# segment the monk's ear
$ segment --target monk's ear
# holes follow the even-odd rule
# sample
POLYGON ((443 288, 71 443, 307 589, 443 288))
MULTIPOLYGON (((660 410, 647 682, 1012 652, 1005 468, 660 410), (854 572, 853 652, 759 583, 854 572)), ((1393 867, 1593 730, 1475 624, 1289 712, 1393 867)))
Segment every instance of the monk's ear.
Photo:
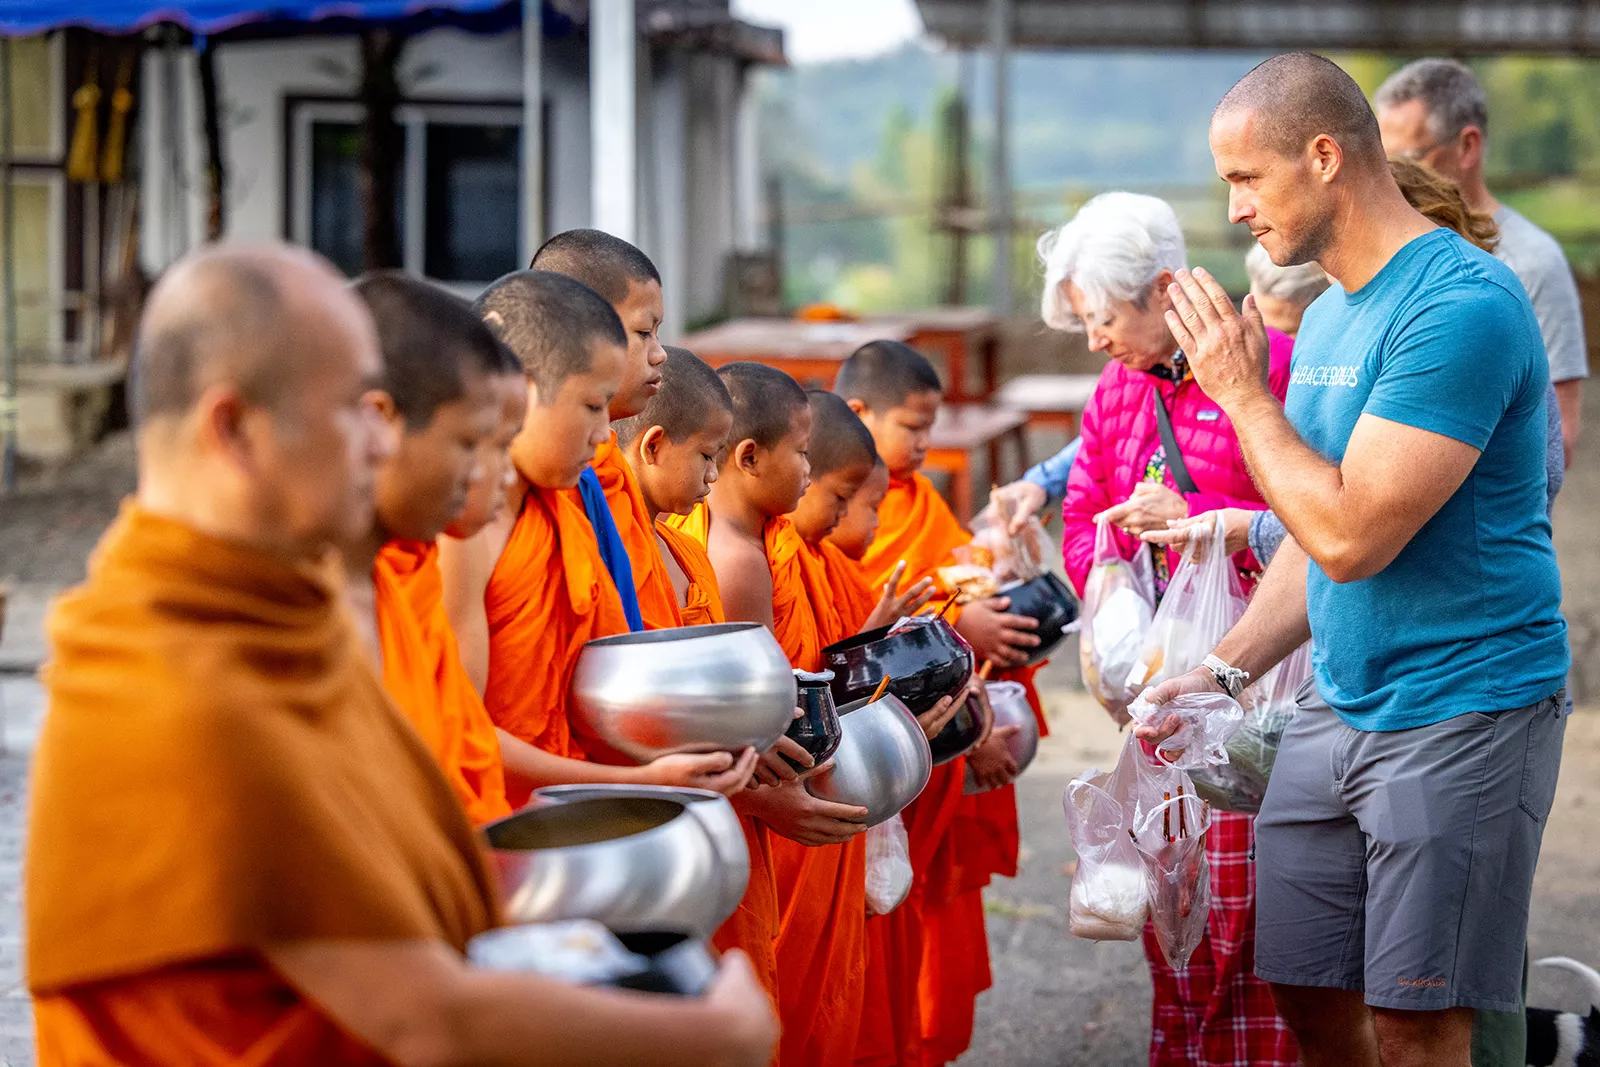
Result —
POLYGON ((646 464, 653 466, 660 462, 660 450, 666 439, 665 429, 657 425, 650 427, 641 434, 638 443, 639 454, 646 464))
POLYGON ((402 421, 395 402, 391 394, 385 390, 371 390, 362 397, 362 403, 380 417, 385 424, 393 430, 398 430, 402 421))
POLYGON ((862 400, 858 398, 848 399, 847 404, 851 411, 859 417, 864 417, 870 410, 867 404, 862 400))
POLYGON ((253 448, 248 423, 252 408, 231 383, 223 382, 206 389, 197 400, 192 413, 199 442, 205 450, 225 454, 236 462, 249 464, 253 448))
POLYGON ((757 477, 760 447, 754 439, 746 438, 736 443, 732 448, 730 455, 731 462, 742 472, 757 477))

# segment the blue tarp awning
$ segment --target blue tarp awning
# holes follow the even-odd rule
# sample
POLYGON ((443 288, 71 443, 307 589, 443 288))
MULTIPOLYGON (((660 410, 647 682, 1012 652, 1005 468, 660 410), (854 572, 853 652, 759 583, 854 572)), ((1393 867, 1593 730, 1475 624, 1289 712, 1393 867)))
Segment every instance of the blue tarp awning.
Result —
POLYGON ((234 31, 250 36, 254 30, 304 31, 309 23, 321 23, 323 29, 381 22, 457 22, 494 30, 519 19, 520 5, 516 0, 275 0, 252 3, 235 0, 105 0, 0 0, 0 36, 28 36, 68 27, 79 27, 114 35, 134 33, 159 23, 173 23, 201 37, 234 31))

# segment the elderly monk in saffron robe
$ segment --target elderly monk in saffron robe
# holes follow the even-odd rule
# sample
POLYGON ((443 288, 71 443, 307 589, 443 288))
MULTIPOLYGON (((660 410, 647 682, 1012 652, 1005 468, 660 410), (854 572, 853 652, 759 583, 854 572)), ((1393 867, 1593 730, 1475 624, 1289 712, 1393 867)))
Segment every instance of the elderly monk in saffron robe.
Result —
POLYGON ((377 657, 386 689, 430 748, 475 826, 510 814, 495 727, 465 671, 443 605, 435 539, 464 507, 473 484, 491 474, 484 448, 496 430, 503 404, 495 380, 513 372, 520 380, 520 366, 465 301, 429 283, 394 271, 364 275, 353 287, 374 315, 384 367, 382 390, 371 398, 398 441, 398 450, 377 471, 373 526, 343 552, 358 623, 377 657))
MULTIPOLYGON (((920 975, 923 1029, 922 1062, 934 1066, 957 1058, 969 1044, 976 995, 991 984, 980 889, 996 869, 1014 874, 1017 842, 1014 797, 1007 784, 1017 771, 1004 742, 1014 728, 997 730, 965 757, 936 768, 929 786, 905 814, 916 876, 912 906, 921 910, 925 933, 920 975), (997 789, 983 797, 963 797, 964 777, 969 765, 980 784, 997 789), (977 819, 958 834, 963 815, 977 819)), ((932 576, 970 536, 920 471, 943 392, 937 373, 922 355, 901 342, 879 341, 864 345, 843 364, 835 388, 870 428, 891 480, 879 510, 876 537, 861 561, 870 581, 882 581, 901 560, 912 579, 932 576)), ((1035 620, 1005 612, 1007 601, 999 598, 969 604, 948 616, 981 657, 1000 667, 1019 666, 1037 643, 1035 620)))
POLYGON ((575 737, 569 719, 570 684, 582 646, 591 639, 628 632, 618 593, 601 558, 594 530, 572 490, 600 443, 608 439, 607 406, 621 379, 626 339, 613 308, 581 282, 542 270, 505 275, 480 296, 476 308, 521 362, 528 380, 527 416, 509 451, 516 476, 508 491, 508 508, 471 539, 441 543, 447 605, 469 674, 481 685, 486 707, 500 730, 511 803, 520 805, 535 787, 565 783, 653 783, 733 792, 744 787, 757 756, 722 753, 666 755, 643 767, 590 761, 593 739, 575 737))
POLYGON ((50 707, 35 756, 25 874, 28 968, 42 1065, 501 1063, 540 1064, 765 1063, 775 1036, 769 1008, 741 956, 730 954, 710 994, 695 1002, 573 987, 536 976, 470 971, 461 953, 468 940, 496 922, 494 896, 469 823, 426 747, 384 693, 352 624, 334 547, 371 526, 373 475, 394 442, 363 401, 381 373, 372 318, 329 266, 300 249, 212 247, 173 266, 152 292, 136 343, 132 398, 139 443, 139 489, 96 551, 86 584, 63 597, 51 616, 50 707))
MULTIPOLYGON (((536 253, 531 267, 562 274, 584 283, 610 303, 624 326, 628 346, 622 382, 608 405, 611 423, 637 416, 661 390, 667 373, 666 352, 658 338, 665 311, 660 276, 652 260, 633 244, 599 230, 574 228, 550 238, 536 253)), ((653 629, 682 625, 669 569, 654 532, 654 521, 616 431, 596 447, 592 473, 604 497, 629 562, 643 627, 653 629)))

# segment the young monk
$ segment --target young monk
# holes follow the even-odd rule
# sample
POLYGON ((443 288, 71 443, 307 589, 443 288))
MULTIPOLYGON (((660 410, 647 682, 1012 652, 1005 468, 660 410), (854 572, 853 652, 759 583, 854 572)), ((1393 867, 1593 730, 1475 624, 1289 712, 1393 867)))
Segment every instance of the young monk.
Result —
POLYGON ((739 954, 730 954, 706 998, 667 998, 585 988, 535 976, 470 970, 461 953, 467 941, 496 922, 492 888, 470 825, 429 753, 383 693, 347 611, 340 566, 329 550, 371 526, 373 481, 393 439, 362 405, 381 367, 372 317, 329 266, 298 248, 211 246, 171 267, 150 295, 136 341, 131 397, 138 432, 139 488, 94 555, 88 582, 59 601, 51 620, 50 707, 34 758, 26 864, 26 941, 40 1065, 369 1065, 419 1062, 548 1065, 764 1063, 776 1039, 769 1007, 739 954))
MULTIPOLYGON (((532 268, 556 272, 583 282, 607 300, 619 316, 627 334, 628 351, 621 384, 608 406, 612 422, 636 416, 663 387, 666 355, 658 336, 664 309, 659 273, 651 260, 633 244, 599 230, 575 228, 552 237, 535 255, 532 268)), ((653 516, 646 507, 632 469, 614 433, 597 446, 591 472, 583 475, 603 497, 626 557, 641 626, 654 629, 678 625, 668 567, 658 545, 653 516)), ((625 577, 612 569, 619 588, 627 584, 625 577)))
POLYGON ((706 499, 718 477, 717 466, 733 428, 733 402, 717 372, 684 348, 667 347, 662 372, 663 385, 638 414, 613 424, 614 432, 654 532, 655 546, 672 593, 671 614, 665 617, 664 625, 698 625, 726 621, 719 584, 704 545, 668 524, 667 516, 687 516, 706 499))
MULTIPOLYGON (((976 810, 978 798, 962 798, 966 765, 984 785, 1003 783, 1014 768, 1004 742, 1010 730, 998 730, 964 758, 936 767, 929 785, 905 814, 916 880, 909 906, 919 912, 924 932, 919 978, 923 1039, 922 1062, 931 1066, 957 1059, 970 1042, 975 998, 991 982, 980 890, 987 881, 991 840, 986 819, 958 837, 953 831, 960 815, 976 810), (962 854, 969 847, 980 853, 969 867, 962 854)), ((891 481, 878 511, 879 528, 861 560, 866 573, 875 580, 906 559, 912 579, 932 576, 938 567, 953 562, 952 551, 971 539, 925 476, 919 474, 942 395, 939 377, 925 358, 903 343, 882 341, 863 346, 842 365, 835 388, 871 431, 891 481)), ((1005 597, 972 603, 947 616, 980 656, 1002 667, 1020 664, 1037 641, 1035 620, 1007 613, 1005 597)), ((1015 861, 1015 801, 1008 789, 982 802, 1004 821, 1009 803, 1010 860, 1015 861)))
POLYGON ((569 685, 584 642, 628 631, 618 593, 600 557, 593 528, 571 492, 600 442, 609 439, 608 404, 621 379, 626 341, 614 310, 584 284, 549 272, 525 270, 499 279, 478 299, 477 310, 521 361, 528 379, 527 416, 509 451, 517 476, 506 497, 510 506, 472 539, 441 544, 449 609, 468 671, 483 682, 484 703, 499 728, 511 802, 519 806, 536 786, 572 782, 643 782, 730 791, 741 789, 755 763, 755 753, 668 755, 642 767, 589 763, 569 723, 569 685))
POLYGON ((399 447, 379 469, 376 481, 374 523, 343 552, 358 623, 378 661, 386 690, 414 726, 450 780, 472 823, 479 825, 510 814, 496 730, 462 665, 443 605, 435 539, 462 508, 472 487, 484 478, 482 447, 495 429, 501 405, 493 380, 518 364, 465 301, 429 283, 394 271, 365 275, 352 286, 374 316, 383 364, 382 390, 372 398, 399 447))

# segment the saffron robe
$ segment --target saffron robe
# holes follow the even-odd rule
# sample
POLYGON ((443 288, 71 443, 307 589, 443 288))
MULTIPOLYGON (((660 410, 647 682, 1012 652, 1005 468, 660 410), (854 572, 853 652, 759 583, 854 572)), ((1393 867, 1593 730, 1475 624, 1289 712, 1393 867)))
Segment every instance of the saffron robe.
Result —
POLYGON ((443 588, 436 544, 430 542, 392 541, 380 550, 373 569, 377 623, 382 653, 384 687, 430 748, 474 825, 480 825, 511 814, 496 728, 460 661, 459 650, 442 601, 443 588))
POLYGON ((438 939, 457 949, 498 920, 492 886, 471 827, 430 753, 384 692, 354 627, 337 562, 298 564, 207 535, 130 503, 96 549, 86 583, 59 600, 50 619, 51 662, 44 677, 51 703, 35 753, 25 874, 27 968, 42 1064, 195 1063, 364 1064, 378 1060, 259 960, 264 946, 299 939, 438 939), (106 841, 117 842, 118 863, 106 863, 106 841))
MULTIPOLYGON (((522 740, 557 756, 580 759, 586 756, 583 740, 573 735, 569 718, 569 690, 580 651, 588 640, 630 632, 619 596, 602 559, 588 518, 573 492, 531 486, 524 496, 516 522, 491 575, 484 598, 490 637, 489 670, 483 699, 494 724, 522 740)), ((527 802, 527 793, 519 788, 508 798, 515 808, 527 802)))
POLYGON ((646 629, 667 628, 682 625, 675 593, 654 533, 655 521, 647 506, 636 477, 613 431, 610 440, 598 446, 592 466, 601 486, 622 542, 631 563, 641 616, 646 629))
POLYGON ((678 613, 678 622, 674 625, 691 626, 726 622, 718 582, 704 544, 662 520, 656 520, 655 529, 685 575, 688 583, 684 602, 680 607, 677 603, 674 590, 674 606, 678 613))

